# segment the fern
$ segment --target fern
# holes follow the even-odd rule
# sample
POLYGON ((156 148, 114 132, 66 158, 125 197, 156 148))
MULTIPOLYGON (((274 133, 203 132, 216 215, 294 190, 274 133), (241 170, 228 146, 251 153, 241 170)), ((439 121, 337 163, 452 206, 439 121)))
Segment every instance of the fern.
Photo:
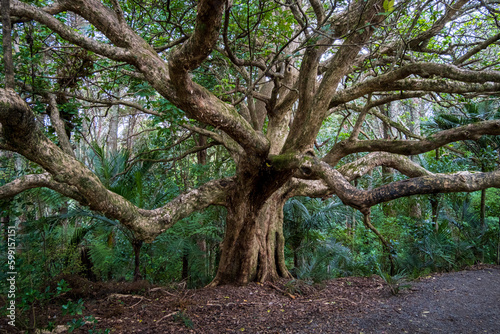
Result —
POLYGON ((107 276, 113 269, 115 263, 114 258, 114 253, 112 248, 108 247, 105 243, 99 242, 95 242, 90 245, 89 250, 93 265, 95 270, 103 276, 107 276))

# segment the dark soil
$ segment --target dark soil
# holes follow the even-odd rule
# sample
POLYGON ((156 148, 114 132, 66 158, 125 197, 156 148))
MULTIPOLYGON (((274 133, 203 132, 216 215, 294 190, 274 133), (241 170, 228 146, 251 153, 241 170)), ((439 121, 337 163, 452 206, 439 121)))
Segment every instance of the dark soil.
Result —
MULTIPOLYGON (((396 296, 392 295, 389 287, 379 276, 342 278, 314 286, 298 281, 286 281, 262 284, 254 283, 244 287, 226 286, 193 290, 151 287, 144 282, 133 283, 96 284, 80 279, 73 279, 73 298, 84 297, 85 309, 83 316, 92 315, 98 320, 97 329, 111 329, 111 333, 235 333, 239 332, 258 333, 489 333, 500 333, 500 266, 480 266, 464 271, 433 275, 410 282, 411 288, 401 290, 396 296)), ((76 316, 62 316, 61 303, 56 302, 43 310, 44 317, 60 324, 54 332, 65 333, 68 329, 63 325, 76 316)), ((0 333, 16 333, 2 319, 0 323, 0 333)), ((88 324, 73 333, 88 333, 92 326, 88 324)))

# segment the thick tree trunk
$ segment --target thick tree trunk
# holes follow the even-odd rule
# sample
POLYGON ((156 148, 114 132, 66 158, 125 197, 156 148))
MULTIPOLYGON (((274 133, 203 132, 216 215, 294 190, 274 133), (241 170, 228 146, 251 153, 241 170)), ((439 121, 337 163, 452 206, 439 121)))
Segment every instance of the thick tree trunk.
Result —
POLYGON ((263 282, 276 280, 281 277, 292 277, 285 266, 284 249, 283 222, 283 207, 285 200, 281 191, 276 191, 264 204, 252 203, 243 193, 239 196, 234 196, 232 205, 228 207, 225 236, 221 251, 221 256, 217 274, 211 285, 228 284, 238 284, 243 285, 253 281, 263 282))

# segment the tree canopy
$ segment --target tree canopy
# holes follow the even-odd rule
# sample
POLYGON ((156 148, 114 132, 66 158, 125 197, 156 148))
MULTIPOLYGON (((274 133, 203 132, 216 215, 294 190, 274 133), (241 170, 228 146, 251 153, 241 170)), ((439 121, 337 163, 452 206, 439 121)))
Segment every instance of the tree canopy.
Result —
POLYGON ((474 170, 469 166, 462 171, 450 173, 431 173, 417 156, 435 150, 461 151, 454 143, 468 141, 482 145, 486 136, 500 136, 500 118, 494 112, 446 127, 420 128, 420 120, 439 110, 443 113, 461 112, 465 118, 471 113, 465 106, 480 103, 498 111, 500 85, 498 1, 399 1, 377 0, 337 1, 302 0, 270 1, 218 1, 87 0, 33 1, 2 1, 3 40, 5 87, 0 89, 0 149, 19 153, 39 167, 36 173, 24 175, 0 187, 0 198, 8 198, 34 187, 47 187, 127 227, 138 240, 150 242, 180 220, 213 205, 227 207, 226 228, 215 284, 261 281, 290 276, 284 263, 283 207, 287 199, 297 196, 319 197, 338 196, 342 202, 362 212, 369 227, 370 207, 411 195, 475 191, 500 186, 498 155, 493 154, 493 168, 474 170), (85 142, 92 142, 92 132, 103 131, 103 119, 107 119, 109 150, 128 149, 132 163, 148 162, 161 164, 166 169, 190 155, 198 154, 199 163, 216 168, 210 177, 186 184, 184 192, 161 201, 147 204, 117 191, 81 150, 85 142), (380 166, 397 170, 404 177, 392 179, 379 187, 356 186, 356 180, 380 166), (141 133, 150 145, 140 152, 132 144, 139 130, 131 125, 138 120, 144 124, 141 133), (117 145, 117 133, 129 127, 125 142, 117 145), (194 145, 185 145, 187 138, 197 135, 194 145))

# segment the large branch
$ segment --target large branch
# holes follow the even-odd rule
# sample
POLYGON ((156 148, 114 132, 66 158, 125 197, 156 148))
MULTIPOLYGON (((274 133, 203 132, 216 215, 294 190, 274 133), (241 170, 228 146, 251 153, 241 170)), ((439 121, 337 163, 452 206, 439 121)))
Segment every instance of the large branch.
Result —
MULTIPOLYGON (((402 174, 411 178, 423 176, 430 176, 435 175, 405 156, 382 152, 373 152, 362 157, 350 163, 344 165, 337 170, 348 182, 350 182, 366 174, 376 167, 382 166, 394 168, 402 174)), ((312 173, 312 169, 308 167, 310 163, 306 162, 304 166, 296 173, 296 177, 291 180, 284 186, 288 188, 287 194, 288 198, 296 196, 321 197, 326 197, 335 194, 334 192, 323 179, 302 179, 304 171, 310 174, 306 177, 310 177, 312 173)), ((303 162, 308 160, 301 160, 303 162)))
POLYGON ((54 179, 48 172, 43 174, 35 174, 23 176, 0 187, 0 199, 6 199, 14 196, 29 189, 44 187, 54 190, 66 196, 76 200, 86 206, 86 201, 78 192, 76 188, 56 181, 54 179))
POLYGON ((202 210, 211 205, 226 205, 226 198, 230 190, 234 185, 234 178, 224 178, 226 179, 214 180, 209 182, 196 189, 189 191, 178 196, 163 207, 152 210, 147 210, 139 209, 139 211, 145 218, 149 218, 151 224, 159 225, 160 229, 154 232, 154 237, 174 225, 178 221, 188 216, 196 211, 202 210))
POLYGON ((170 65, 170 72, 175 74, 178 80, 186 80, 187 73, 191 70, 196 69, 208 56, 212 51, 218 38, 221 25, 224 6, 227 1, 215 0, 202 0, 198 2, 195 29, 193 33, 186 42, 171 55, 169 59, 170 65))
POLYGON ((352 188, 346 190, 346 195, 345 199, 352 201, 350 205, 355 207, 358 206, 368 208, 377 204, 390 201, 399 198, 415 195, 458 192, 472 192, 493 187, 500 188, 500 170, 488 173, 482 173, 460 172, 452 174, 439 174, 431 176, 424 176, 407 180, 395 182, 369 191, 360 191, 356 194, 352 188))
POLYGON ((413 39, 407 43, 410 48, 414 50, 418 50, 422 49, 426 47, 430 39, 442 30, 448 22, 452 20, 457 14, 463 6, 470 1, 464 0, 459 0, 454 3, 450 5, 446 5, 447 7, 444 15, 435 22, 431 28, 423 32, 413 39))
POLYGON ((398 170, 400 173, 409 177, 416 177, 428 175, 433 175, 433 174, 414 162, 406 156, 398 155, 385 152, 373 152, 350 163, 344 165, 337 170, 349 181, 353 180, 367 174, 373 168, 381 166, 388 167, 398 170))
POLYGON ((334 166, 344 157, 349 154, 363 152, 372 152, 376 151, 387 152, 405 155, 415 155, 427 152, 452 142, 463 140, 477 140, 483 135, 500 135, 500 120, 492 120, 467 125, 439 132, 421 140, 365 140, 361 141, 357 140, 344 140, 335 144, 329 153, 322 160, 334 166))
MULTIPOLYGON (((405 90, 405 83, 408 83, 406 90, 417 90, 456 93, 474 92, 479 87, 487 87, 492 86, 489 82, 500 83, 500 73, 497 71, 477 71, 462 69, 456 66, 452 65, 429 63, 413 63, 399 68, 390 72, 365 81, 361 83, 348 88, 335 94, 331 100, 329 107, 332 108, 344 103, 351 101, 364 95, 378 91, 388 91, 400 89, 405 90), (401 80, 411 75, 418 75, 427 77, 431 76, 435 76, 447 79, 455 80, 455 82, 442 80, 429 80, 427 85, 425 79, 415 79, 401 80), (428 89, 420 89, 411 87, 411 82, 418 82, 428 89), (464 84, 462 83, 472 83, 472 85, 464 84), (435 85, 436 81, 441 84, 435 85)), ((498 84, 493 86, 499 88, 498 84)))
POLYGON ((336 170, 326 163, 315 160, 313 164, 309 161, 306 168, 310 168, 310 172, 307 176, 323 180, 328 186, 344 203, 361 211, 367 213, 369 208, 377 204, 393 200, 398 198, 421 194, 428 194, 458 192, 471 192, 492 187, 500 188, 500 170, 488 173, 482 173, 460 172, 452 174, 434 174, 391 183, 371 190, 361 190, 351 185, 347 179, 337 170, 336 170))
POLYGON ((474 55, 485 49, 489 46, 500 40, 500 33, 497 34, 487 39, 483 42, 476 46, 460 57, 453 62, 454 65, 458 65, 463 63, 463 62, 467 60, 474 55))
POLYGON ((52 175, 28 176, 9 184, 4 188, 0 188, 5 196, 34 187, 48 187, 74 199, 111 219, 117 219, 125 226, 133 231, 139 239, 150 241, 178 220, 190 214, 194 211, 202 209, 212 204, 224 204, 227 190, 232 184, 230 179, 212 181, 201 187, 179 196, 162 208, 153 210, 146 210, 140 209, 123 197, 105 188, 96 175, 72 156, 67 154, 45 137, 37 125, 33 113, 27 104, 12 90, 0 89, 0 122, 2 126, 2 138, 7 142, 10 149, 19 153, 42 167, 52 175))
MULTIPOLYGON (((53 15, 61 13, 67 11, 72 0, 59 0, 59 1, 41 8, 40 9, 49 14, 53 15)), ((19 23, 29 21, 33 20, 31 19, 33 18, 25 17, 15 17, 15 16, 11 19, 13 19, 13 23, 19 23)))
POLYGON ((298 109, 283 149, 284 152, 298 151, 302 152, 313 143, 326 115, 331 98, 341 80, 351 69, 352 64, 362 48, 372 35, 374 31, 374 26, 383 20, 383 15, 379 15, 383 8, 383 1, 370 1, 359 8, 360 15, 356 25, 351 27, 352 31, 334 56, 319 86, 316 91, 317 70, 322 52, 317 51, 315 44, 308 49, 304 62, 309 67, 302 66, 299 81, 299 88, 300 96, 298 109), (307 70, 307 76, 302 76, 302 70, 307 70))
POLYGON ((37 126, 33 113, 26 103, 13 91, 0 89, 0 121, 2 125, 4 139, 19 153, 42 167, 52 175, 55 181, 75 187, 83 198, 87 201, 92 209, 101 212, 108 212, 106 216, 128 222, 133 221, 137 214, 137 208, 125 199, 117 194, 110 192, 90 170, 73 157, 65 153, 45 136, 37 126))
POLYGON ((380 87, 379 91, 421 91, 441 93, 479 95, 497 94, 500 90, 500 83, 474 83, 454 82, 442 79, 405 79, 390 83, 383 87, 380 87))
MULTIPOLYGON (((207 90, 192 81, 189 72, 199 66, 208 56, 212 51, 218 38, 225 1, 215 0, 203 0, 198 3, 198 12, 196 21, 195 30, 188 40, 179 48, 173 52, 169 59, 168 68, 174 92, 170 98, 182 109, 186 111, 193 118, 221 129, 242 146, 247 152, 258 155, 263 155, 269 150, 269 142, 262 133, 256 132, 253 128, 237 111, 234 107, 223 102, 207 90)), ((155 84, 161 89, 163 82, 155 84)))
POLYGON ((51 122, 56 132, 61 148, 65 153, 75 157, 68 135, 66 133, 64 121, 61 116, 59 109, 57 105, 56 96, 51 93, 47 94, 48 102, 50 110, 50 116, 51 122))
POLYGON ((41 9, 24 3, 17 0, 11 0, 11 15, 27 18, 39 22, 43 24, 66 40, 83 48, 117 61, 131 61, 131 54, 126 48, 118 47, 96 41, 78 33, 73 29, 63 23, 48 13, 41 9))

